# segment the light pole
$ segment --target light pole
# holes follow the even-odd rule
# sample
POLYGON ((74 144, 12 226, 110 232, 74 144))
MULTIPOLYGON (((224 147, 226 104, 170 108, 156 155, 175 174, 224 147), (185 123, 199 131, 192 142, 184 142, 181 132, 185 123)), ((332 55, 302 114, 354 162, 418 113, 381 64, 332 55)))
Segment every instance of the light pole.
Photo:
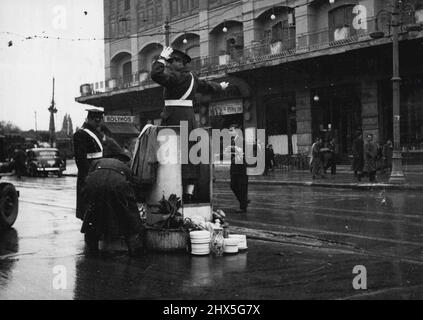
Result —
POLYGON ((392 80, 393 96, 393 100, 392 104, 393 108, 393 138, 394 146, 392 160, 392 170, 389 182, 398 184, 405 183, 405 178, 402 167, 402 158, 400 140, 400 85, 401 79, 399 73, 399 30, 400 24, 399 17, 400 13, 399 6, 399 0, 394 1, 392 16, 392 25, 393 47, 393 75, 392 80))
MULTIPOLYGON (((389 181, 391 183, 401 184, 406 182, 402 166, 402 159, 400 139, 400 86, 401 80, 399 72, 399 29, 401 25, 400 16, 401 12, 400 5, 402 6, 405 4, 400 0, 393 0, 392 11, 388 11, 383 9, 376 15, 376 30, 369 35, 375 39, 384 37, 385 36, 384 32, 378 30, 378 19, 379 13, 385 12, 389 13, 391 17, 393 52, 393 59, 392 64, 393 68, 392 87, 393 127, 393 138, 394 146, 392 158, 392 169, 389 181)), ((417 31, 421 30, 421 25, 413 25, 408 26, 408 31, 417 31)))
POLYGON ((170 32, 169 19, 167 16, 166 18, 164 27, 165 31, 165 46, 168 47, 170 43, 170 38, 169 40, 170 32))

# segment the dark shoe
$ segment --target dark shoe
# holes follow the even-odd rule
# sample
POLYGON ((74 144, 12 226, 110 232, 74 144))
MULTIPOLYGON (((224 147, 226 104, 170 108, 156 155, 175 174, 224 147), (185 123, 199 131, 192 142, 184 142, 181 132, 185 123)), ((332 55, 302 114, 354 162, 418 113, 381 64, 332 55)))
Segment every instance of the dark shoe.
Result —
POLYGON ((247 213, 247 209, 238 209, 234 212, 239 213, 247 213))

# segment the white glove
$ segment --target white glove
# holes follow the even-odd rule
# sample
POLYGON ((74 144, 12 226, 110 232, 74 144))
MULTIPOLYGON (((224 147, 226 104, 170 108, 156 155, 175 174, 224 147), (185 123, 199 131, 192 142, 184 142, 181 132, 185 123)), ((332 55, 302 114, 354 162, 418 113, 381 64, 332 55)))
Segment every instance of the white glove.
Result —
POLYGON ((168 60, 170 57, 173 51, 174 50, 170 47, 164 47, 164 48, 161 53, 160 56, 166 60, 168 60))
POLYGON ((223 90, 224 90, 229 86, 229 82, 221 82, 220 85, 222 89, 223 90))

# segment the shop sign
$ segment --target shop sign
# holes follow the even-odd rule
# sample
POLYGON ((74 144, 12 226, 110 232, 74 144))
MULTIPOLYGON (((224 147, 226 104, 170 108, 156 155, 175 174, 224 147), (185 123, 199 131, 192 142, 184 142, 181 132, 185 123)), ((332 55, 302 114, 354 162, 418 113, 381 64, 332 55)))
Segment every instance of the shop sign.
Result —
POLYGON ((215 102, 211 102, 209 108, 210 116, 217 116, 233 114, 243 113, 243 106, 241 98, 236 100, 224 101, 215 102))
POLYGON ((104 122, 109 123, 134 123, 135 117, 136 116, 118 115, 108 115, 104 117, 104 122))

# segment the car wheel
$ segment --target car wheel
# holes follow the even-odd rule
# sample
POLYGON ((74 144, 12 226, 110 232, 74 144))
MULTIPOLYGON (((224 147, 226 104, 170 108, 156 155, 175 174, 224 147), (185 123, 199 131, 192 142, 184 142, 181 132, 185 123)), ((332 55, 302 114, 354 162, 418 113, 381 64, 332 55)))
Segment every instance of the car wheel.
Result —
POLYGON ((18 194, 15 188, 12 184, 8 183, 2 183, 0 186, 0 227, 2 229, 11 227, 17 219, 19 202, 18 204, 18 194))

